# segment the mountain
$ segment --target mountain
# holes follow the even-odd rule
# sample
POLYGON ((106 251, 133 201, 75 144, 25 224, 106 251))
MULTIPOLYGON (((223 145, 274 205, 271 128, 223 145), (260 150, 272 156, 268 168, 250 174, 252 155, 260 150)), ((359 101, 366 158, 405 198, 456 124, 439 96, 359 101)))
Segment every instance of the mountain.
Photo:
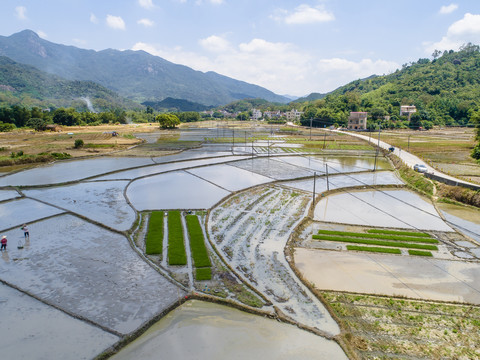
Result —
POLYGON ((57 44, 42 39, 34 32, 30 30, 25 30, 7 37, 0 36, 0 55, 7 56, 18 62, 34 66, 43 71, 60 76, 69 80, 86 80, 96 82, 128 98, 138 102, 149 101, 160 101, 168 97, 187 100, 207 105, 220 105, 244 98, 263 98, 270 101, 286 103, 288 99, 259 86, 240 81, 212 72, 203 73, 182 65, 175 64, 161 58, 142 51, 122 51, 110 49, 99 51, 81 49, 76 47, 57 44))
POLYGON ((398 121, 407 121, 399 115, 400 105, 415 105, 423 125, 468 125, 472 111, 480 108, 480 47, 469 43, 461 47, 459 51, 445 51, 432 60, 425 58, 404 65, 392 74, 380 76, 372 76, 368 78, 351 82, 326 95, 320 102, 305 103, 305 108, 317 107, 316 111, 310 110, 311 115, 333 122, 345 123, 350 111, 369 111, 369 119, 381 119, 385 116, 390 116, 393 123, 389 126, 413 126, 405 123, 401 125, 398 121))
POLYGON ((74 107, 78 109, 86 108, 92 105, 95 110, 102 110, 119 107, 122 108, 131 108, 140 107, 137 103, 121 97, 112 91, 96 83, 89 81, 66 80, 58 76, 49 74, 28 65, 18 63, 5 56, 0 56, 0 104, 6 104, 11 105, 20 103, 25 106, 58 107, 74 107))
POLYGON ((142 103, 142 105, 151 107, 157 111, 179 112, 194 111, 199 112, 211 109, 211 106, 207 106, 197 103, 186 100, 167 97, 167 98, 161 101, 147 101, 142 103))
POLYGON ((327 94, 319 93, 311 93, 310 95, 303 97, 298 98, 295 100, 291 102, 295 103, 300 103, 308 101, 312 101, 324 98, 327 94))

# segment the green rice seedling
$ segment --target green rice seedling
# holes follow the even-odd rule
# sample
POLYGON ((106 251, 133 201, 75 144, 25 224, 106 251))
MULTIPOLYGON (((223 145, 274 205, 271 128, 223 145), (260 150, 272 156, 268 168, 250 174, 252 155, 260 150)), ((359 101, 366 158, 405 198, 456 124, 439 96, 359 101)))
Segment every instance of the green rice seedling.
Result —
POLYGON ((420 256, 434 257, 430 251, 412 250, 408 250, 409 255, 420 256))
POLYGON ((357 238, 353 238, 338 236, 314 235, 312 237, 313 239, 331 241, 351 243, 363 244, 383 246, 403 248, 408 248, 430 250, 438 250, 437 246, 433 245, 420 244, 414 243, 409 243, 396 241, 374 240, 357 238))
POLYGON ((317 234, 328 235, 334 235, 351 237, 362 238, 366 238, 384 240, 402 241, 409 242, 416 242, 434 244, 438 243, 438 239, 417 237, 395 235, 385 234, 371 234, 351 232, 337 231, 323 230, 319 230, 317 234))
POLYGON ((204 268, 196 268, 195 275, 196 280, 200 281, 205 280, 211 280, 212 275, 210 267, 206 267, 204 268))
POLYGON ((397 254, 401 254, 401 250, 400 249, 392 248, 376 247, 364 246, 351 245, 347 245, 347 250, 364 251, 368 252, 385 253, 397 254))
POLYGON ((204 235, 197 216, 195 215, 186 215, 186 221, 190 243, 190 247, 194 264, 196 268, 209 267, 212 265, 211 264, 205 244, 204 235))
POLYGON ((368 229, 367 232, 369 233, 384 234, 399 235, 417 237, 429 237, 431 236, 427 233, 408 231, 397 231, 393 230, 377 229, 368 229))
POLYGON ((163 228, 163 221, 164 217, 163 212, 155 211, 150 214, 147 234, 146 238, 145 249, 146 254, 149 255, 162 254, 163 240, 164 233, 163 228))
POLYGON ((170 265, 186 265, 187 263, 186 253, 184 244, 182 223, 181 222, 181 215, 179 211, 168 211, 168 261, 170 265))

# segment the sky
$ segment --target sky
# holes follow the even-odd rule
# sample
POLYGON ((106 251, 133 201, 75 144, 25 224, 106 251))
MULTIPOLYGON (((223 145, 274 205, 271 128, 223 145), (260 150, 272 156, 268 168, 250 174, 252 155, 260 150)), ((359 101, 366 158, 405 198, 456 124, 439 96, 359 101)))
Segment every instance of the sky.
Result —
POLYGON ((31 29, 48 41, 99 51, 110 48, 121 50, 143 50, 177 64, 181 64, 203 72, 212 71, 240 80, 259 85, 281 95, 303 96, 315 92, 326 93, 351 81, 370 76, 388 74, 420 58, 432 58, 433 50, 456 50, 468 41, 480 45, 480 0, 441 1, 435 0, 176 0, 0 0, 0 35, 7 36, 25 29, 31 29))

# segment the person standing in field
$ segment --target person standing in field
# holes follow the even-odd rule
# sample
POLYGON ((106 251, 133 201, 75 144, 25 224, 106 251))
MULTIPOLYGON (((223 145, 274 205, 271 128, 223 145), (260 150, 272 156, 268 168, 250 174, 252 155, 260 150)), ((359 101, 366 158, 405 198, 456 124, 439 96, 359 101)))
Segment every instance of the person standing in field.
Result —
POLYGON ((20 228, 24 231, 24 237, 26 240, 27 236, 29 239, 29 232, 28 228, 26 224, 22 224, 24 225, 20 228))
POLYGON ((0 251, 1 251, 5 250, 6 252, 7 246, 7 239, 5 235, 3 236, 2 237, 2 238, 0 242, 1 244, 0 251))

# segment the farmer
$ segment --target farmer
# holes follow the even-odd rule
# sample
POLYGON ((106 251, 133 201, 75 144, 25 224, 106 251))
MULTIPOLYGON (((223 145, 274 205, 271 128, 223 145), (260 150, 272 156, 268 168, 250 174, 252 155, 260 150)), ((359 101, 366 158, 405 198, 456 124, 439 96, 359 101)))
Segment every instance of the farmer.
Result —
POLYGON ((26 240, 27 236, 29 239, 29 232, 28 228, 26 224, 22 224, 24 225, 20 228, 24 231, 24 236, 26 240))
POLYGON ((0 242, 1 244, 0 251, 1 251, 5 250, 6 252, 7 243, 7 239, 5 235, 3 236, 2 237, 2 238, 0 242))

